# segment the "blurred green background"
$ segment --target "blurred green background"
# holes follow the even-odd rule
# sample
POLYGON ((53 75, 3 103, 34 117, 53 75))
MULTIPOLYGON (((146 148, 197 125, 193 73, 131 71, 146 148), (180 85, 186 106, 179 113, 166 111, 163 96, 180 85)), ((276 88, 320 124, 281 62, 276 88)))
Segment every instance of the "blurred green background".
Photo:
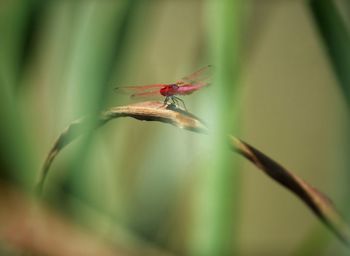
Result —
MULTIPOLYGON (((212 86, 184 98, 189 111, 204 119, 212 129, 222 134, 232 132, 264 152, 330 196, 347 219, 349 170, 348 158, 349 138, 349 107, 346 88, 327 46, 315 16, 309 1, 284 1, 262 0, 240 1, 161 0, 143 1, 35 1, 1 0, 0 5, 0 61, 1 179, 24 190, 29 196, 37 180, 42 163, 58 135, 75 119, 114 106, 136 102, 123 95, 114 94, 113 87, 120 85, 137 85, 172 82, 207 64, 213 64, 217 73, 212 86)), ((43 201, 72 221, 103 237, 132 248, 145 243, 166 252, 182 255, 346 255, 345 248, 296 197, 272 181, 245 160, 222 148, 221 136, 210 138, 159 123, 141 122, 128 118, 114 121, 90 135, 80 139, 62 151, 54 163, 45 186, 43 201)), ((345 29, 349 26, 349 4, 345 1, 334 1, 345 29)))

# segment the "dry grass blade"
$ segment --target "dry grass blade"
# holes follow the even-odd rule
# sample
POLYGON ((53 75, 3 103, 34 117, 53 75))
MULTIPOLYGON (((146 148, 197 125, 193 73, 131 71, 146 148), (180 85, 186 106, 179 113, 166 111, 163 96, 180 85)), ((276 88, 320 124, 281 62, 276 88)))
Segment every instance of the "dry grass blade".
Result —
MULTIPOLYGON (((231 136, 230 143, 233 149, 250 161, 271 178, 297 195, 335 234, 341 240, 350 247, 350 233, 348 225, 338 213, 332 203, 327 197, 294 174, 286 169, 258 150, 246 143, 238 139, 231 136)), ((203 122, 193 115, 185 111, 175 108, 171 105, 166 107, 160 102, 143 102, 138 104, 116 107, 102 113, 98 118, 97 127, 102 125, 115 118, 124 117, 131 117, 145 121, 157 121, 171 124, 177 127, 200 133, 207 133, 207 129, 203 122)), ((86 132, 85 119, 80 119, 69 126, 59 137, 48 155, 43 167, 40 179, 37 187, 40 194, 46 177, 53 160, 62 148, 71 142, 80 135, 86 132)))
POLYGON ((337 211, 331 200, 326 196, 299 177, 294 174, 261 152, 250 145, 238 139, 231 136, 231 144, 234 150, 235 150, 249 160, 266 174, 283 186, 287 188, 295 194, 310 207, 313 212, 336 234, 339 239, 349 246, 350 246, 350 231, 347 224, 337 211))
MULTIPOLYGON (((163 103, 157 102, 143 102, 141 103, 125 106, 115 107, 102 113, 97 118, 97 123, 95 122, 98 127, 113 119, 121 117, 132 117, 136 119, 147 121, 157 121, 172 124, 177 127, 201 133, 206 132, 206 128, 202 121, 193 115, 189 113, 176 108, 172 105, 165 106, 163 103)), ((70 124, 61 134, 57 139, 49 153, 44 163, 39 181, 37 187, 38 194, 41 194, 46 177, 52 163, 56 156, 60 151, 63 148, 68 144, 81 135, 89 131, 89 125, 86 125, 87 122, 91 122, 91 117, 87 118, 82 118, 70 124)))

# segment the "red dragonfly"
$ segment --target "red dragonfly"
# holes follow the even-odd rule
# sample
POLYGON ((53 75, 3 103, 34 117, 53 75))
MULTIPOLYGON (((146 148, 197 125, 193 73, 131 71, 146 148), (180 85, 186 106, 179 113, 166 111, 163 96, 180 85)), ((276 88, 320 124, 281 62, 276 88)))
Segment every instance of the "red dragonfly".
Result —
POLYGON ((165 96, 164 105, 165 107, 170 100, 176 106, 180 105, 177 103, 181 102, 186 110, 186 107, 183 100, 177 97, 176 95, 188 95, 204 87, 209 85, 208 79, 210 78, 210 73, 211 67, 212 66, 208 65, 179 80, 174 83, 168 84, 155 84, 140 86, 133 86, 117 87, 114 89, 118 92, 123 92, 129 94, 131 94, 131 98, 141 97, 160 96, 165 96))

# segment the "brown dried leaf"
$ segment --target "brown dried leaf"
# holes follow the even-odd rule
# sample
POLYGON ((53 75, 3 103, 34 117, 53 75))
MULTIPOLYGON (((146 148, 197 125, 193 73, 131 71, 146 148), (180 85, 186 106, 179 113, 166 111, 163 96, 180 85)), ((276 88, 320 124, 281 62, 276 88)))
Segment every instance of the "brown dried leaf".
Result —
MULTIPOLYGON (((237 138, 230 136, 229 140, 233 149, 251 162, 276 182, 287 188, 301 199, 327 227, 331 229, 338 238, 350 247, 350 234, 349 227, 336 210, 331 200, 297 176, 255 148, 237 138)), ((199 118, 183 110, 176 108, 172 105, 165 106, 160 102, 142 102, 137 104, 125 106, 116 107, 104 112, 98 117, 97 126, 98 127, 115 118, 124 117, 131 117, 145 121, 157 121, 170 124, 188 130, 199 133, 208 133, 206 126, 199 118)), ((37 187, 40 194, 41 192, 45 179, 53 160, 62 148, 71 142, 76 138, 86 132, 86 119, 80 119, 69 126, 59 137, 48 155, 43 167, 40 179, 37 187)))

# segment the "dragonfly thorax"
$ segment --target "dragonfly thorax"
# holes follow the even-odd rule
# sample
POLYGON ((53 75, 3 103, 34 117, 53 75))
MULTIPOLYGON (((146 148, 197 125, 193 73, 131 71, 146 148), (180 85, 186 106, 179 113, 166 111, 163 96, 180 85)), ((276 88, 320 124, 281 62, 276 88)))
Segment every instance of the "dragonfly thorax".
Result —
POLYGON ((169 85, 168 85, 160 89, 160 94, 167 97, 168 96, 172 96, 176 94, 177 94, 179 86, 176 84, 171 84, 169 85))

